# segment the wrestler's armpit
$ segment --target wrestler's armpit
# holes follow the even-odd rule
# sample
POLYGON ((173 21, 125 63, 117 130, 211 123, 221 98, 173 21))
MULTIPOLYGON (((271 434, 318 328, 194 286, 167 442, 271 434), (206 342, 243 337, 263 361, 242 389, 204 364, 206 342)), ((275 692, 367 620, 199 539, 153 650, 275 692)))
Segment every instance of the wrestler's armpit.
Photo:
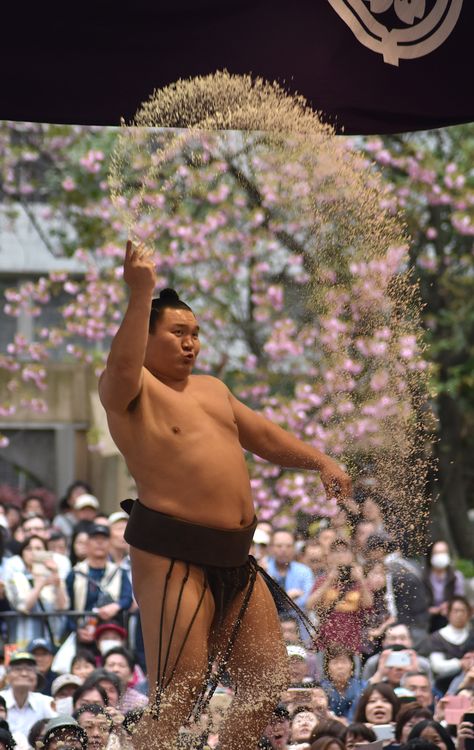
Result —
POLYGON ((98 387, 100 400, 106 411, 124 414, 126 412, 132 410, 137 403, 143 389, 144 373, 144 367, 137 382, 135 374, 128 375, 127 372, 120 368, 115 368, 108 365, 101 375, 99 381, 98 387))

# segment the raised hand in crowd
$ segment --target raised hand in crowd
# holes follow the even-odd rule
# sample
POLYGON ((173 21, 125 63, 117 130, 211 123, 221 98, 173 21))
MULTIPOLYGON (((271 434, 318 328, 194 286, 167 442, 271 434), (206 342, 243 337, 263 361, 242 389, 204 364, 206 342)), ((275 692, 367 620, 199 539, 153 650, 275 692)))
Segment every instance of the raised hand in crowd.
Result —
MULTIPOLYGON (((474 723, 466 721, 462 721, 457 728, 457 750, 466 750, 466 740, 474 741, 474 723)), ((468 744, 470 744, 472 748, 472 742, 468 744)))

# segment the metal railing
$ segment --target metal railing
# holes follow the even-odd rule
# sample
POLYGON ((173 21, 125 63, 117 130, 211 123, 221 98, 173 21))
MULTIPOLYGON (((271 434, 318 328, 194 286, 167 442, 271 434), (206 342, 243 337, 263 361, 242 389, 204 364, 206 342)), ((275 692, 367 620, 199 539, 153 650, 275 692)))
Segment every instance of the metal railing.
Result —
MULTIPOLYGON (((91 618, 96 619, 98 625, 100 621, 95 610, 54 610, 46 612, 37 612, 25 613, 14 610, 0 611, 0 622, 4 621, 7 628, 7 642, 11 642, 11 636, 13 628, 13 623, 15 620, 36 619, 47 621, 51 618, 70 618, 75 620, 91 618)), ((121 616, 121 624, 123 621, 123 626, 129 633, 129 620, 135 616, 138 612, 123 612, 121 616)), ((63 636, 65 637, 72 631, 65 629, 63 636)), ((54 645, 58 646, 61 643, 57 641, 54 645)))

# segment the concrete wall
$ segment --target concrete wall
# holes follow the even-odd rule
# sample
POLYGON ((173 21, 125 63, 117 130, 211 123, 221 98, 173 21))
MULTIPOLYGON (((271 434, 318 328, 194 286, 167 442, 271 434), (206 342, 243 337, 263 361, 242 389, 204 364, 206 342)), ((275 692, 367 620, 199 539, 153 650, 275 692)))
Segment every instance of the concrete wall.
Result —
MULTIPOLYGON (((117 509, 119 500, 129 496, 135 497, 135 489, 124 462, 110 438, 104 413, 97 396, 97 381, 95 375, 84 365, 72 363, 49 363, 47 367, 47 390, 40 394, 49 407, 45 414, 37 414, 19 406, 15 415, 0 418, 0 430, 10 438, 10 445, 1 451, 2 462, 18 467, 60 496, 71 482, 77 479, 84 479, 91 483, 104 511, 111 512, 117 509), (89 449, 87 436, 90 429, 94 434, 99 432, 99 444, 94 450, 89 449)), ((0 392, 4 394, 9 374, 1 372, 0 377, 0 392)), ((23 391, 15 393, 14 403, 19 404, 22 398, 27 397, 27 386, 23 391)))

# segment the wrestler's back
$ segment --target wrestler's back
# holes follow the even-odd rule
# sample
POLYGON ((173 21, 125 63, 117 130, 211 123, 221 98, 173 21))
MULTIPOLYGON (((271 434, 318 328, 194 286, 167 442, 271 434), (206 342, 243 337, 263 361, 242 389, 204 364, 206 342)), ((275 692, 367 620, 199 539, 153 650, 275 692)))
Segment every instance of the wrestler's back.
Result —
POLYGON ((203 375, 190 375, 185 388, 179 391, 164 384, 144 369, 143 388, 137 400, 126 413, 108 412, 107 416, 111 435, 125 459, 136 484, 139 498, 147 507, 190 521, 220 528, 235 528, 250 524, 254 516, 249 477, 227 388, 216 378, 203 375))

